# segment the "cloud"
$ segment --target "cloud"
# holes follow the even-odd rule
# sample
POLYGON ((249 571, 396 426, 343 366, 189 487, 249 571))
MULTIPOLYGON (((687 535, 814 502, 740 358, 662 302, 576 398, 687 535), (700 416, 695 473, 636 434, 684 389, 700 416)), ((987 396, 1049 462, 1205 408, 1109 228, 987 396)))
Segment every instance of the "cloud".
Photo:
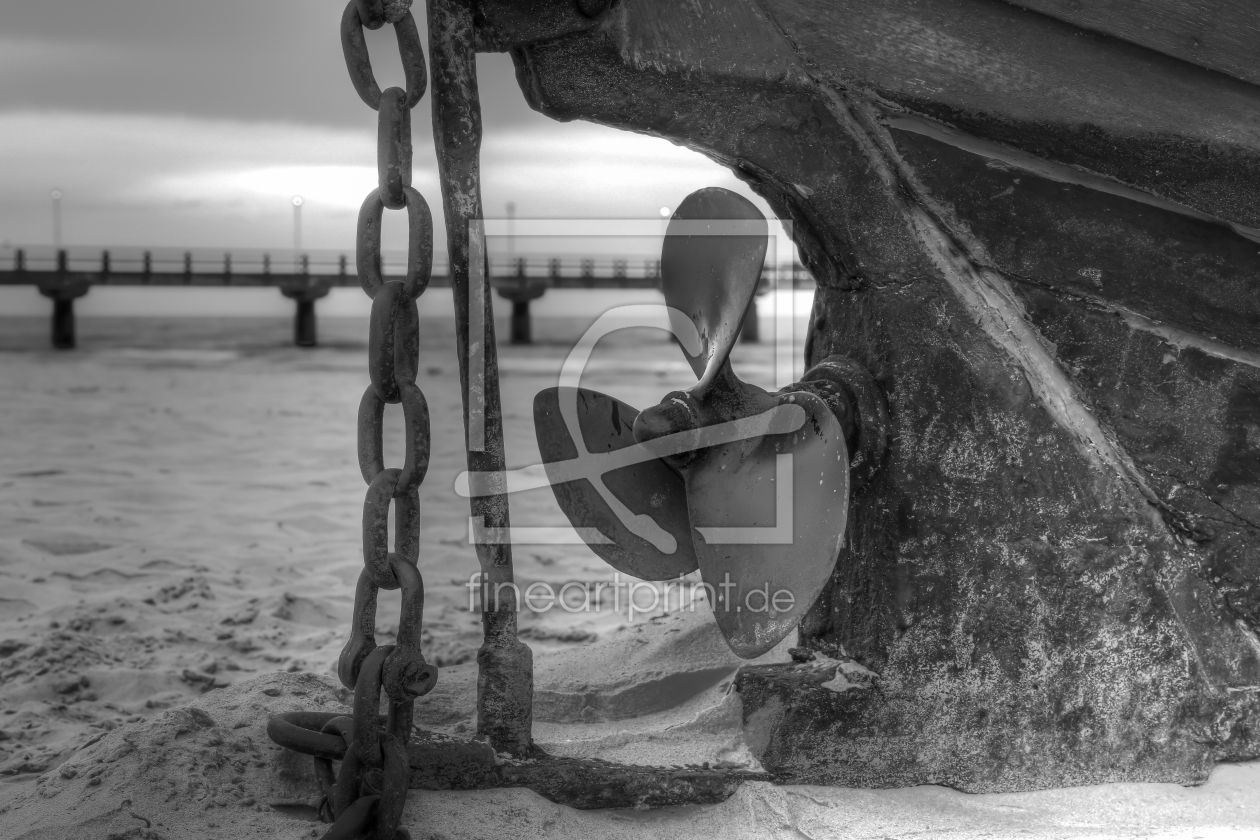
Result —
POLYGON ((38 83, 40 73, 52 69, 60 72, 86 66, 97 66, 113 61, 121 55, 119 51, 89 42, 33 37, 20 38, 9 35, 0 35, 0 71, 15 84, 29 85, 38 83))
MULTIPOLYGON (((357 207, 376 184, 374 124, 356 130, 317 125, 185 117, 26 111, 0 114, 0 240, 26 244, 46 243, 49 237, 48 190, 55 186, 64 190, 65 241, 78 244, 260 248, 286 247, 291 239, 291 195, 303 194, 304 239, 309 247, 352 248, 357 207)), ((696 153, 659 139, 585 123, 555 123, 540 117, 533 124, 489 130, 482 146, 483 193, 488 216, 501 216, 510 200, 521 217, 600 218, 659 217, 660 206, 673 206, 692 190, 716 184, 753 196, 730 172, 696 153)), ((439 217, 441 205, 435 161, 428 132, 417 130, 413 182, 439 217)), ((404 248, 402 214, 388 214, 386 248, 404 248)))
MULTIPOLYGON (((0 111, 38 108, 53 111, 177 115, 209 118, 284 121, 352 127, 366 124, 372 113, 359 101, 348 80, 338 36, 344 0, 55 0, 29 2, 0 2, 0 111)), ((483 107, 501 121, 528 120, 531 114, 518 88, 509 56, 484 54, 478 57, 483 107)), ((366 34, 381 87, 401 83, 402 73, 394 37, 388 27, 366 34)), ((417 5, 422 40, 427 38, 422 4, 417 5)))

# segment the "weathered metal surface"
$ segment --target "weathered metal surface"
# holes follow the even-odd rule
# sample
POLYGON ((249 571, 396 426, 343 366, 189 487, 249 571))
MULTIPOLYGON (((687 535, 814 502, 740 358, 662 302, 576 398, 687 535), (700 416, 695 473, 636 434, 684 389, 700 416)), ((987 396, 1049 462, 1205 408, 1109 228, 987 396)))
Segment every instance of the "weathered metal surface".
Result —
POLYGON ((403 189, 411 186, 412 154, 410 110, 406 105, 406 93, 402 88, 392 87, 382 93, 378 114, 378 184, 382 204, 389 209, 399 209, 410 206, 403 189))
POLYGON ((480 23, 475 32, 476 47, 479 52, 503 52, 526 44, 590 30, 598 24, 600 10, 591 6, 608 5, 601 0, 584 0, 587 10, 578 1, 557 3, 553 0, 475 0, 475 13, 480 23))
POLYGON ((1203 639, 1198 666, 1210 680, 1235 692, 1248 692, 1260 679, 1252 634, 1260 624, 1260 461, 1252 435, 1260 415, 1260 359, 1223 355, 1224 346, 1190 333, 1149 329, 1151 324, 1097 304, 1086 304, 1037 285, 1021 283, 1016 287, 1030 319, 1056 349, 1056 353, 1102 422, 1113 429, 1120 444, 1133 454, 1135 465, 1147 481, 1162 521, 1188 545, 1187 558, 1167 571, 1179 599, 1179 612, 1189 631, 1203 639), (1220 634, 1212 629, 1217 614, 1238 622, 1238 634, 1220 634))
MULTIPOLYGON (((382 92, 375 78, 363 33, 363 28, 378 29, 386 22, 383 17, 367 23, 362 19, 359 4, 351 2, 347 6, 341 21, 341 37, 344 57, 351 81, 360 98, 375 111, 381 106, 382 92)), ((428 79, 423 49, 414 17, 409 12, 393 23, 406 82, 405 96, 400 103, 402 107, 409 110, 417 104, 424 95, 428 79)))
POLYGON ((693 767, 653 767, 617 764, 605 761, 542 756, 531 759, 500 758, 484 743, 462 741, 424 732, 410 742, 411 787, 435 790, 460 790, 505 787, 527 787, 550 801, 577 809, 644 808, 716 803, 726 799, 745 781, 769 781, 769 774, 725 768, 693 767))
POLYGON ((674 324, 680 347, 699 381, 684 394, 667 395, 660 406, 649 408, 635 421, 635 437, 642 442, 764 414, 786 404, 804 409, 805 421, 793 433, 754 436, 713 445, 666 460, 682 474, 695 555, 704 581, 711 589, 710 603, 719 628, 734 652, 748 659, 766 652, 793 630, 817 597, 830 574, 845 531, 849 499, 848 454, 841 426, 824 401, 811 393, 772 395, 738 380, 728 360, 754 297, 767 244, 765 218, 750 202, 724 189, 704 189, 687 196, 679 205, 667 229, 662 251, 662 290, 672 318, 687 318, 688 324, 674 324), (700 339, 690 348, 686 326, 700 339))
POLYGON ((1105 35, 1081 31, 1078 27, 995 0, 890 0, 877 5, 855 0, 775 0, 764 6, 811 76, 834 88, 843 88, 945 121, 969 132, 1056 161, 1077 166, 1241 225, 1260 228, 1260 87, 1105 35))
MULTIPOLYGON (((473 37, 473 13, 469 0, 428 0, 428 28, 433 66, 432 81, 434 139, 442 188, 456 322, 457 349, 466 434, 468 471, 473 472, 500 472, 506 469, 492 301, 488 288, 478 289, 482 311, 471 312, 470 250, 471 223, 483 219, 480 189, 479 157, 481 126, 473 37), (480 326, 478 351, 483 363, 480 393, 470 394, 470 324, 473 317, 480 326), (471 412, 480 412, 484 437, 477 447, 469 436, 471 412)), ((498 750, 520 755, 531 751, 532 653, 516 636, 516 601, 510 586, 505 597, 497 597, 498 585, 513 582, 511 544, 478 544, 476 548, 484 584, 497 596, 483 599, 482 612, 485 641, 479 652, 478 731, 498 750)), ((471 514, 489 528, 507 532, 510 525, 506 492, 470 499, 471 514)), ((480 273, 484 283, 489 270, 480 273)), ((477 259, 484 260, 484 247, 477 259)))
MULTIPOLYGON (((701 536, 694 543, 702 578, 716 592, 711 604, 718 626, 733 651, 743 658, 753 658, 770 650, 799 624, 830 578, 847 527, 849 500, 849 456, 842 429, 825 402, 811 393, 780 394, 771 404, 800 406, 806 413, 805 423, 794 433, 753 438, 712 447, 683 468, 690 519, 701 536), (759 528, 761 533, 738 537, 718 534, 717 529, 759 528)), ((733 419, 719 409, 700 422, 702 426, 733 419)))
MULTIPOLYGON (((1134 459, 1167 526, 1205 552, 1207 577, 1218 582, 1233 613, 1260 627, 1260 566, 1245 545, 1259 539, 1260 466, 1249 453, 1245 430, 1260 409, 1248 398, 1260 359, 1260 248, 1228 227, 1165 207, 1148 204, 1031 172, 983 154, 988 148, 961 149, 941 138, 893 129, 898 147, 932 195, 948 196, 947 210, 981 242, 992 265, 1015 281, 1013 288, 1031 321, 1052 345, 1074 384, 1134 459), (1203 427, 1204 411, 1219 418, 1218 427, 1203 427)), ((1251 661, 1243 638, 1210 646, 1203 659, 1251 661)), ((1238 685, 1260 682, 1260 670, 1254 670, 1237 680, 1238 685)))
MULTIPOLYGON (((768 781, 773 777, 760 772, 708 766, 658 767, 623 765, 599 760, 563 758, 540 754, 522 759, 504 757, 483 741, 460 739, 437 733, 418 731, 406 746, 410 788, 430 790, 480 790, 504 787, 525 787, 555 803, 578 809, 645 808, 714 803, 727 799, 744 781, 768 781)), ((314 756, 317 766, 344 759, 349 751, 344 735, 351 719, 338 713, 298 713, 273 716, 267 728, 272 740, 288 748, 314 756)))
POLYGON ((660 580, 699 567, 719 629, 734 652, 749 659, 770 650, 802 619, 830 574, 847 521, 849 460, 844 431, 824 399, 807 392, 773 395, 738 380, 728 360, 753 300, 767 247, 765 218, 750 202, 724 189, 700 189, 681 202, 667 229, 662 252, 662 286, 674 336, 699 381, 687 391, 668 394, 661 403, 640 413, 604 395, 572 388, 544 391, 536 401, 536 427, 547 470, 562 508, 577 527, 594 525, 613 544, 591 546, 618 569, 660 580), (578 440, 588 455, 628 449, 633 442, 661 457, 622 471, 623 493, 609 499, 595 459, 579 457, 578 440), (796 423, 786 430, 753 429, 750 422, 782 414, 785 406, 795 406, 796 423), (670 517, 664 512, 673 497, 685 501, 687 515, 670 517), (748 427, 719 439, 718 428, 748 427), (557 482, 562 471, 583 481, 557 482), (693 552, 675 557, 687 542, 693 552), (585 459, 590 468, 574 468, 585 459), (681 489, 673 471, 682 475, 681 489))
POLYGON ((324 759, 340 760, 346 752, 346 744, 339 735, 323 732, 323 727, 333 720, 343 716, 339 713, 295 712, 275 715, 268 721, 267 732, 272 741, 288 749, 324 759))
POLYGON ((1257 241, 1215 220, 1183 211, 1174 205, 1141 202, 1124 194, 1112 193, 1076 173, 1054 168, 1031 172, 1019 159, 1003 160, 1001 147, 966 143, 966 139, 926 121, 891 120, 890 136, 925 192, 934 198, 953 226, 968 230, 982 245, 987 263, 1010 278, 1047 287, 1065 295, 1121 309, 1249 351, 1260 350, 1260 246, 1257 241))
POLYGON ((1080 0, 1007 0, 1015 5, 1042 13, 1090 31, 1111 35, 1185 61, 1222 72, 1252 83, 1260 83, 1260 67, 1255 46, 1260 36, 1260 7, 1249 0, 1105 0, 1085 3, 1080 0))
MULTIPOLYGON (((438 670, 426 662, 421 651, 424 589, 417 565, 419 557, 419 487, 427 469, 430 446, 428 408, 417 383, 419 345, 417 299, 426 289, 431 274, 432 224, 426 202, 409 184, 411 154, 408 110, 420 100, 425 86, 424 62, 414 18, 404 9, 397 15, 373 0, 349 0, 342 23, 343 48, 354 87, 371 107, 381 106, 380 184, 365 200, 357 222, 358 265, 362 288, 372 300, 368 346, 369 385, 361 402, 357 429, 359 466, 368 488, 363 504, 363 567, 356 587, 350 635, 338 661, 338 676, 345 687, 354 690, 354 712, 348 721, 305 716, 274 720, 268 728, 273 738, 285 746, 314 754, 324 796, 319 812, 333 824, 324 836, 330 840, 368 835, 379 840, 394 840, 404 808, 409 779, 406 748, 411 733, 414 700, 433 689, 438 670), (388 21, 395 25, 408 77, 408 92, 393 87, 382 95, 373 78, 362 27, 376 28, 388 21), (380 229, 385 204, 407 208, 409 225, 407 278, 386 282, 381 272, 380 229), (381 448, 384 405, 402 402, 404 411, 406 456, 402 470, 385 467, 381 448), (396 645, 376 646, 375 634, 378 591, 402 589, 396 645), (344 755, 331 756, 327 739, 303 732, 318 727, 322 733, 336 731, 345 739, 344 755), (388 517, 392 506, 395 517, 394 551, 390 551, 388 517), (383 724, 377 716, 384 692, 389 713, 383 724), (330 761, 341 757, 335 776, 330 761)), ((313 306, 310 281, 293 286, 291 294, 313 306)))
MULTIPOLYGON (((550 483, 562 510, 595 552, 620 571, 645 579, 667 579, 699 568, 718 627, 734 653, 749 659, 768 651, 797 626, 827 582, 844 535, 848 509, 850 458, 846 439, 859 440, 859 411, 878 399, 863 372, 853 388, 844 381, 853 363, 835 358, 811 371, 814 382, 773 395, 738 380, 728 360, 754 299, 767 246, 767 221, 750 202, 726 190, 713 188, 696 191, 681 202, 668 227, 662 251, 662 286, 673 333, 699 382, 685 392, 674 392, 642 413, 606 395, 571 386, 540 391, 535 400, 535 430, 550 483)), ((887 428, 886 411, 865 422, 866 440, 857 466, 866 481, 887 444, 872 439, 887 428)))
POLYGON ((824 401, 839 424, 849 453, 849 482, 852 493, 861 490, 872 481, 883 463, 890 444, 890 420, 886 401, 878 385, 864 366, 851 357, 835 355, 824 359, 806 372, 801 381, 784 387, 779 393, 807 392, 816 395, 824 401))
POLYGON ((608 395, 583 388, 552 388, 538 392, 534 401, 534 424, 539 450, 557 502, 574 527, 597 531, 606 541, 587 542, 592 551, 616 570, 646 580, 666 580, 695 571, 697 564, 687 512, 687 498, 683 479, 660 459, 653 458, 602 473, 601 456, 636 445, 633 429, 638 410, 608 395), (632 517, 648 517, 673 540, 668 551, 629 529, 593 483, 598 482, 623 505, 632 517), (586 477, 560 481, 560 468, 581 458, 589 465, 586 477), (562 401, 570 404, 584 451, 579 453, 577 439, 565 419, 562 401))
POLYGON ((803 259, 818 281, 806 361, 847 354, 872 371, 887 400, 892 442, 883 468, 856 498, 834 577, 802 625, 803 644, 836 657, 854 657, 878 675, 869 692, 791 686, 794 671, 766 671, 774 691, 741 680, 747 717, 761 727, 755 751, 781 779, 860 785, 946 783, 970 790, 1011 790, 1117 780, 1202 781, 1214 761, 1260 756, 1256 626, 1246 605, 1254 590, 1255 536, 1214 502, 1244 511, 1257 475, 1246 430, 1260 423, 1251 392, 1247 323, 1249 258, 1224 235, 1251 239, 1260 187, 1257 88, 1148 50, 993 1, 692 3, 622 0, 600 31, 535 44, 514 52, 523 91, 535 107, 560 119, 582 118, 669 137, 732 167, 793 224, 803 259), (889 121, 900 112, 951 123, 940 128, 1005 150, 985 161, 986 177, 1011 179, 981 207, 984 178, 924 159, 889 121), (1101 279, 1067 272, 1077 248, 1111 260, 1101 279), (1202 280, 1186 291, 1180 312, 1170 258, 1202 280), (1050 171, 1075 175, 1051 188, 1036 180, 1050 171), (1176 225, 1152 208, 1179 205, 1176 225), (1059 200, 1080 187, 1073 212, 1059 200), (1072 217, 1081 220, 1077 235, 1063 234, 1072 217), (1022 197, 1001 220, 1003 201, 1022 197))
MULTIPOLYGON (((431 212, 423 196, 409 186, 403 186, 399 189, 405 200, 408 218, 408 256, 406 277, 403 282, 406 297, 413 300, 427 288, 431 276, 432 260, 432 223, 431 212)), ((372 296, 385 283, 381 263, 381 227, 385 205, 382 188, 370 192, 361 206, 356 229, 356 262, 359 280, 365 292, 372 296)))
POLYGON ((698 380, 701 394, 717 376, 733 348, 752 302, 766 253, 768 227, 762 214, 746 199, 725 189, 709 188, 690 193, 675 210, 666 231, 661 257, 661 286, 667 306, 691 320, 700 339, 700 352, 694 356, 683 343, 679 345, 698 380))

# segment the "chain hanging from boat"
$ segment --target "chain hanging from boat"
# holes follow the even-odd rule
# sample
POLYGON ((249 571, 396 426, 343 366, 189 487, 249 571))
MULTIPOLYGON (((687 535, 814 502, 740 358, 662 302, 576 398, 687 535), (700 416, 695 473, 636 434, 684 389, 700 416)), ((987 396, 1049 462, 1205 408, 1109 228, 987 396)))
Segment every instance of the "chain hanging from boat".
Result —
POLYGON ((341 39, 348 72, 358 96, 378 113, 378 186, 364 200, 357 221, 356 260, 360 283, 372 301, 368 348, 369 385, 363 395, 358 412, 357 443, 359 467, 368 487, 364 501, 362 529, 364 567, 356 585, 351 635, 338 660, 338 678, 354 695, 352 716, 308 713, 276 716, 268 726, 274 741, 313 755, 324 795, 320 816, 333 823, 326 838, 370 836, 376 840, 397 840, 408 835, 399 828, 409 782, 407 743, 411 733, 414 700, 433 689, 438 670, 426 662, 420 649, 424 592, 419 569, 419 488, 427 470, 430 452, 430 424, 426 399, 416 383, 419 355, 417 298, 426 290, 432 271, 432 217, 425 199, 411 187, 411 110, 424 96, 428 76, 419 33, 408 3, 395 0, 349 0, 341 21, 341 39), (379 89, 370 61, 363 29, 377 29, 388 23, 394 26, 407 86, 379 89), (408 217, 408 259, 405 280, 385 280, 381 263, 381 226, 384 209, 405 209, 408 217), (386 404, 402 404, 406 458, 401 469, 384 467, 383 423, 386 404), (396 645, 378 646, 374 637, 379 590, 403 590, 396 645), (388 520, 392 503, 395 520, 395 547, 390 552, 388 520), (379 714, 382 690, 388 699, 388 714, 382 723, 379 714), (342 760, 335 775, 332 762, 342 760))

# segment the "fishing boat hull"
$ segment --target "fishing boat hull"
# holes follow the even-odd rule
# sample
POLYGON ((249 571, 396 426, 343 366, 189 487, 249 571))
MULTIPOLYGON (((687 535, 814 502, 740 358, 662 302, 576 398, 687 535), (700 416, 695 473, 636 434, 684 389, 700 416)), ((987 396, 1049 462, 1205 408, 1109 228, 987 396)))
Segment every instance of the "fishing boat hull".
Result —
POLYGON ((855 357, 873 371, 889 403, 893 437, 886 465, 852 503, 849 533, 828 586, 800 628, 814 662, 746 668, 738 679, 749 740, 766 769, 785 781, 868 786, 940 783, 971 791, 1020 790, 1109 781, 1202 781, 1216 762, 1260 757, 1260 222, 1260 66, 1232 36, 1260 19, 1240 4, 1218 2, 1232 27, 1203 29, 1200 53, 1177 37, 1182 4, 1159 0, 1109 16, 1046 0, 1017 5, 999 0, 694 0, 622 0, 589 18, 542 0, 526 26, 521 5, 482 0, 480 48, 512 51, 523 93, 534 108, 559 120, 584 119, 669 138, 728 166, 792 223, 793 238, 817 283, 806 365, 836 353, 855 357), (840 679, 835 660, 861 664, 870 679, 840 679))

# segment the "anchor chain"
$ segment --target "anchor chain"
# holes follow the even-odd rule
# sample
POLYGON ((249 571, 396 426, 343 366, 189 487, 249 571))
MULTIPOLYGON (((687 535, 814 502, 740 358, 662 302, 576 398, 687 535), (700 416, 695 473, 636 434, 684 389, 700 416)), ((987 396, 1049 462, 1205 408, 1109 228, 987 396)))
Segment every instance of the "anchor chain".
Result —
POLYGON ((416 383, 419 355, 418 298, 426 289, 432 270, 432 215, 424 198, 411 187, 411 111, 424 95, 427 84, 425 58, 409 0, 349 0, 341 20, 341 41, 349 75, 359 97, 378 113, 378 186, 364 200, 357 221, 356 262, 362 288, 372 300, 368 349, 369 384, 360 402, 357 424, 358 463, 368 488, 364 499, 362 534, 364 566, 357 582, 350 637, 340 655, 337 671, 341 683, 354 691, 352 716, 297 712, 272 718, 267 731, 278 744, 314 756, 317 777, 323 789, 320 816, 333 823, 324 839, 370 837, 374 840, 404 840, 408 833, 399 827, 409 781, 407 745, 411 733, 414 700, 433 689, 438 670, 426 662, 421 651, 424 585, 417 567, 419 548, 419 489, 429 465, 430 427, 427 401, 416 383), (406 77, 406 88, 380 89, 371 66, 363 29, 377 29, 388 23, 394 27, 406 77), (407 272, 403 280, 385 280, 381 265, 381 223, 385 208, 407 210, 409 239, 407 272), (402 469, 385 468, 382 445, 385 405, 402 404, 406 452, 402 469), (375 638, 377 597, 380 590, 401 589, 401 613, 396 644, 377 646, 375 638), (388 519, 392 504, 395 520, 395 546, 390 552, 388 519), (379 716, 382 690, 388 700, 388 715, 379 716), (333 760, 341 760, 339 771, 333 772, 333 760))

